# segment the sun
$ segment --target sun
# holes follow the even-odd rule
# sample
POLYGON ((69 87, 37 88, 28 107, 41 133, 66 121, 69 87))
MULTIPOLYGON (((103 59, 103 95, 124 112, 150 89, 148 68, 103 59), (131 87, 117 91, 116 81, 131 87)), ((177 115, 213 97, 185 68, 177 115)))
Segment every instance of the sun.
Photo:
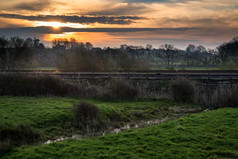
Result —
POLYGON ((51 22, 52 24, 51 25, 54 29, 58 29, 59 27, 63 27, 62 26, 60 22, 51 22))
POLYGON ((55 29, 59 29, 57 28, 68 26, 63 23, 59 22, 37 22, 37 25, 42 26, 49 26, 55 29))
POLYGON ((83 28, 88 26, 89 25, 84 25, 77 23, 69 23, 55 22, 47 22, 37 21, 33 23, 37 26, 49 26, 55 29, 59 29, 61 27, 66 27, 79 28, 83 28))

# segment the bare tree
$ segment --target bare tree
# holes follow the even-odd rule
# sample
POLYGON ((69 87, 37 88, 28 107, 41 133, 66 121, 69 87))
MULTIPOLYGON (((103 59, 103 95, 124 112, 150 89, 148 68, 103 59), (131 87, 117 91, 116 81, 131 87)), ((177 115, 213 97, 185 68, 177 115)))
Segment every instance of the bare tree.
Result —
POLYGON ((224 43, 220 45, 217 49, 218 49, 218 53, 220 53, 218 55, 224 65, 226 62, 227 62, 230 56, 229 44, 228 46, 227 43, 224 43))
POLYGON ((118 67, 125 71, 125 70, 129 70, 133 67, 134 63, 134 59, 131 57, 127 55, 129 54, 124 53, 120 53, 118 61, 118 67))
POLYGON ((146 46, 146 50, 152 50, 153 48, 151 44, 147 44, 146 46))
POLYGON ((74 38, 70 38, 69 43, 69 48, 72 49, 79 47, 79 45, 76 39, 74 38))
POLYGON ((191 65, 193 66, 197 60, 198 59, 197 48, 195 45, 189 44, 185 50, 186 51, 185 58, 186 62, 188 66, 191 65))
POLYGON ((93 46, 90 42, 86 42, 85 46, 87 50, 92 50, 93 46))
POLYGON ((7 50, 9 46, 9 42, 8 39, 7 39, 3 36, 4 37, 0 37, 0 70, 3 71, 7 69, 7 50))
POLYGON ((212 55, 213 51, 211 50, 204 50, 206 51, 202 51, 199 56, 199 60, 203 63, 202 64, 206 66, 210 64, 211 63, 213 54, 212 55))
POLYGON ((159 57, 165 60, 166 63, 168 68, 170 69, 170 67, 171 69, 175 60, 178 55, 178 49, 173 46, 175 45, 167 44, 163 44, 165 45, 161 45, 160 48, 160 52, 158 54, 159 57))
POLYGON ((27 41, 18 37, 11 37, 10 40, 6 39, 5 37, 1 37, 0 40, 0 51, 1 49, 0 56, 0 68, 2 71, 6 71, 15 69, 17 67, 22 67, 28 63, 29 63, 31 59, 32 59, 34 54, 33 50, 28 47, 28 45, 27 41))

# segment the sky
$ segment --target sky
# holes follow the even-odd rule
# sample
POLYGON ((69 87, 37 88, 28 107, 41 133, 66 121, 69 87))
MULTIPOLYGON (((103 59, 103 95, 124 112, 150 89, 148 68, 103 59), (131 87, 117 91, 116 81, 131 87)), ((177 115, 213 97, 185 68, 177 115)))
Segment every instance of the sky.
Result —
POLYGON ((51 41, 55 38, 70 38, 72 37, 81 42, 90 42, 96 47, 118 47, 123 44, 144 46, 151 43, 154 48, 158 48, 164 44, 173 44, 176 48, 184 49, 188 44, 203 45, 208 48, 214 48, 223 42, 230 41, 233 37, 238 35, 238 0, 66 0, 0 0, 0 36, 4 36, 9 37, 14 36, 38 38, 47 46, 51 47, 51 41))

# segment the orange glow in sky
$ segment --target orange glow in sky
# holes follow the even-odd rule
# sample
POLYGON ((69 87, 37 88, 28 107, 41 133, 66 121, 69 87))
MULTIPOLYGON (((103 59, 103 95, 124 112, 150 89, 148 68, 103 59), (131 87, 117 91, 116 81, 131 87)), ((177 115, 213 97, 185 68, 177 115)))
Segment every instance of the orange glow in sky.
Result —
POLYGON ((73 37, 80 41, 88 41, 92 43, 96 46, 109 46, 114 47, 123 44, 143 45, 152 44, 155 48, 165 43, 173 44, 180 48, 184 48, 190 43, 198 45, 199 44, 209 47, 215 47, 222 42, 230 40, 233 37, 238 35, 238 0, 162 0, 118 0, 114 1, 108 0, 66 0, 27 0, 1 0, 0 11, 0 36, 4 35, 6 36, 37 37, 47 43, 54 37, 68 38, 73 37), (92 28, 91 30, 80 30, 80 28, 92 28))

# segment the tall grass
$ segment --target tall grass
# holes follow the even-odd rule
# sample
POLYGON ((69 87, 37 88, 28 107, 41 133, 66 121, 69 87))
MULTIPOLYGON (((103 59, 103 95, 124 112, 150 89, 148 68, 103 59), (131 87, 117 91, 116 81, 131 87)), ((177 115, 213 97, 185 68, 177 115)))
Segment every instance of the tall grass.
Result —
POLYGON ((196 91, 195 87, 194 82, 191 81, 186 79, 179 79, 172 81, 170 84, 170 89, 171 97, 174 101, 185 102, 190 102, 190 103, 194 102, 195 94, 195 89, 196 91))
POLYGON ((112 82, 110 86, 107 90, 103 96, 104 99, 116 101, 125 101, 132 100, 138 98, 139 92, 138 88, 137 88, 132 85, 127 81, 125 80, 120 79, 112 82))
POLYGON ((196 104, 204 106, 204 107, 214 109, 224 107, 238 107, 238 85, 233 85, 232 87, 222 86, 217 86, 217 89, 214 91, 208 90, 204 92, 195 85, 193 81, 185 79, 179 79, 172 81, 170 84, 170 91, 171 97, 174 101, 183 102, 187 102, 192 104, 196 104))
POLYGON ((81 97, 92 97, 96 95, 97 95, 97 89, 94 87, 88 87, 67 82, 59 78, 51 76, 33 76, 18 74, 0 74, 0 95, 24 96, 60 96, 81 97))
POLYGON ((235 86, 231 88, 221 88, 216 90, 211 96, 211 98, 210 103, 208 103, 212 108, 229 107, 238 107, 238 85, 235 86))

